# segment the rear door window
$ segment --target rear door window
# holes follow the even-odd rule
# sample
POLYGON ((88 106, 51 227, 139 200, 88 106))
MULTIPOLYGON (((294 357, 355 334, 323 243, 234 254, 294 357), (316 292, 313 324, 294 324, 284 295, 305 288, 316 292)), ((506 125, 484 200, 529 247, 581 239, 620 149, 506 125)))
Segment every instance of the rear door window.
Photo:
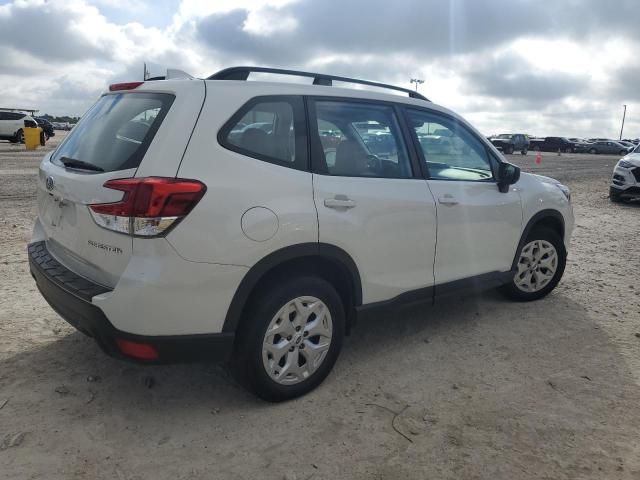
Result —
POLYGON ((174 99, 174 95, 155 93, 122 93, 103 96, 83 117, 52 157, 52 162, 61 165, 76 165, 72 168, 83 169, 82 164, 86 165, 88 170, 110 172, 138 167, 174 99))

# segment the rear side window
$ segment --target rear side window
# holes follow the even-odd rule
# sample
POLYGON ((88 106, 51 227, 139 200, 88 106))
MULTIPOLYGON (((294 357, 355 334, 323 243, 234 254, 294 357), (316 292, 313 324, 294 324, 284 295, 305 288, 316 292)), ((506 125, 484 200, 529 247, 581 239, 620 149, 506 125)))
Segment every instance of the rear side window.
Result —
POLYGON ((304 121, 304 110, 302 99, 298 97, 274 97, 258 97, 251 100, 240 109, 227 123, 221 130, 218 136, 220 144, 230 150, 271 163, 295 169, 307 169, 306 152, 306 127, 304 121))
POLYGON ((122 93, 113 95, 105 95, 87 112, 54 154, 52 161, 57 164, 62 165, 70 160, 94 166, 99 171, 110 172, 138 167, 174 99, 174 95, 154 93, 122 93))

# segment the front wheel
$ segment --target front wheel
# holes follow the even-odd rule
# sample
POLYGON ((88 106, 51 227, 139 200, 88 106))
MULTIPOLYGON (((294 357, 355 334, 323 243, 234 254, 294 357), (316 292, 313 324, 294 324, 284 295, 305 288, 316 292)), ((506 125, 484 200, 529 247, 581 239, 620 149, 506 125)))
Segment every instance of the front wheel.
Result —
POLYGON ((542 227, 535 228, 527 237, 518 255, 518 260, 516 264, 517 270, 512 281, 504 287, 507 294, 512 298, 519 301, 530 301, 539 299, 550 293, 560 281, 566 265, 566 252, 561 238, 555 231, 542 227))
POLYGON ((589 151, 590 154, 597 154, 598 152, 595 148, 591 148, 589 151))
POLYGON ((317 387, 330 372, 341 350, 345 329, 345 318, 344 307, 340 297, 332 285, 319 277, 295 277, 283 282, 272 282, 273 286, 262 291, 251 301, 248 313, 237 330, 238 340, 232 361, 232 369, 239 382, 262 399, 274 402, 291 399, 305 394, 317 387))

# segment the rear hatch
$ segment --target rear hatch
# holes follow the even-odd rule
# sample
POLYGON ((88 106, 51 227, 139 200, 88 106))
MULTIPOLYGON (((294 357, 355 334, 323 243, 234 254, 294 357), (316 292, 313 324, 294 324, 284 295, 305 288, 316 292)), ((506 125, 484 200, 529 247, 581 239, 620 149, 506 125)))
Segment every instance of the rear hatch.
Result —
POLYGON ((103 187, 108 180, 136 177, 141 174, 170 177, 175 175, 204 98, 204 82, 173 81, 169 82, 147 82, 134 90, 113 92, 102 96, 86 114, 55 152, 45 157, 40 167, 37 190, 38 216, 45 233, 48 249, 59 262, 83 277, 108 287, 114 287, 127 265, 132 254, 133 236, 98 226, 89 209, 88 205, 118 202, 123 199, 125 192, 103 187))

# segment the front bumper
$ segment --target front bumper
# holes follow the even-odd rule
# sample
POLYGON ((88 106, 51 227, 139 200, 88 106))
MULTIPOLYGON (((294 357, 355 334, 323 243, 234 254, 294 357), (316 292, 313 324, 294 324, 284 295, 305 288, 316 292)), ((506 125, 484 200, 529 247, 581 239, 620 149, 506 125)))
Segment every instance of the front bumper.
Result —
POLYGON ((610 197, 619 197, 631 199, 640 198, 640 186, 631 186, 620 188, 611 184, 610 189, 610 197))
POLYGON ((197 361, 226 361, 233 351, 234 333, 163 336, 150 336, 133 334, 116 329, 106 316, 103 311, 90 301, 94 296, 109 292, 109 289, 79 276, 61 264, 50 254, 44 241, 39 241, 28 245, 28 254, 31 273, 41 294, 53 309, 64 319, 78 330, 95 339, 104 352, 114 357, 132 359, 121 352, 117 344, 118 339, 150 345, 158 352, 158 359, 144 363, 171 363, 197 361))

